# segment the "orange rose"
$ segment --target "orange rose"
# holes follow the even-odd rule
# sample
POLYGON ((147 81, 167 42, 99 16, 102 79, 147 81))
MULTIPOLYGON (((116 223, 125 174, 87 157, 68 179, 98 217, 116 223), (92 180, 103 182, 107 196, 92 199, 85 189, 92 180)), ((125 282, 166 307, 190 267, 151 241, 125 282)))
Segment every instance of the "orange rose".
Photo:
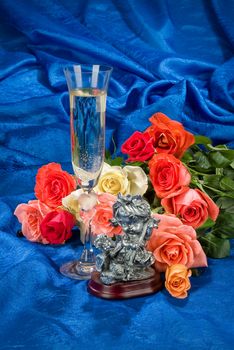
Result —
POLYGON ((170 198, 164 198, 161 203, 167 212, 180 216, 182 222, 187 225, 197 228, 204 224, 206 220, 210 217, 214 221, 216 220, 219 213, 219 209, 217 206, 207 194, 203 192, 198 189, 194 189, 186 188, 181 194, 174 196, 170 198))
POLYGON ((173 215, 166 215, 154 214, 155 218, 160 220, 158 227, 158 229, 153 229, 153 231, 147 246, 150 251, 152 251, 155 258, 155 266, 158 271, 163 272, 165 271, 167 267, 176 264, 182 264, 188 267, 198 267, 207 266, 207 258, 196 236, 196 231, 190 226, 185 225, 177 218, 173 215))
POLYGON ((175 158, 173 155, 165 154, 155 154, 149 163, 149 176, 155 191, 158 197, 161 198, 169 196, 173 193, 179 194, 183 191, 185 186, 189 185, 191 178, 190 174, 186 168, 179 159, 175 158))
POLYGON ((191 270, 187 270, 187 267, 181 264, 178 264, 167 267, 167 268, 165 276, 166 280, 165 282, 165 286, 169 293, 174 297, 182 299, 187 297, 187 291, 191 288, 191 284, 190 283, 189 278, 191 275, 191 270))
POLYGON ((62 199, 68 195, 75 190, 76 186, 76 182, 73 176, 68 173, 61 168, 60 164, 54 163, 50 163, 41 167, 38 171, 36 177, 35 194, 37 198, 48 206, 53 209, 61 205, 62 205, 62 199))
POLYGON ((172 120, 162 113, 159 112, 155 114, 149 119, 152 124, 146 131, 153 137, 154 141, 154 147, 158 153, 165 153, 172 154, 179 158, 181 158, 186 150, 195 142, 194 136, 189 132, 184 129, 182 124, 176 121, 172 120))

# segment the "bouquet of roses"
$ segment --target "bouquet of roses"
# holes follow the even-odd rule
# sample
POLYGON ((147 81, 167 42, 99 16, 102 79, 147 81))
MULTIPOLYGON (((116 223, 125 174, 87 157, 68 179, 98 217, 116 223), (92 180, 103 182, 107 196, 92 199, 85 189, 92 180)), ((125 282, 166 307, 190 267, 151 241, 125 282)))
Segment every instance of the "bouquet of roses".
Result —
POLYGON ((121 157, 114 157, 107 153, 106 161, 97 185, 94 189, 97 195, 92 198, 87 202, 81 189, 76 190, 76 182, 74 177, 61 169, 59 164, 51 163, 40 168, 36 177, 35 195, 37 199, 30 201, 26 204, 19 204, 14 213, 22 224, 22 232, 29 240, 49 244, 61 244, 71 237, 73 225, 78 225, 82 234, 86 225, 91 223, 94 234, 106 234, 112 237, 117 234, 122 234, 122 227, 113 227, 110 222, 113 215, 112 207, 116 200, 118 193, 136 195, 144 195, 151 205, 153 216, 160 220, 158 230, 154 229, 148 244, 148 249, 153 252, 155 259, 155 268, 161 272, 165 272, 167 290, 174 296, 180 298, 186 297, 190 284, 191 269, 196 272, 194 268, 207 266, 207 257, 219 258, 228 256, 230 252, 229 239, 234 237, 234 230, 232 216, 234 212, 234 151, 224 146, 213 147, 210 139, 202 136, 195 136, 184 129, 181 123, 171 120, 162 113, 157 113, 150 118, 151 125, 144 131, 136 131, 123 143, 121 151, 129 156, 126 161, 121 157))

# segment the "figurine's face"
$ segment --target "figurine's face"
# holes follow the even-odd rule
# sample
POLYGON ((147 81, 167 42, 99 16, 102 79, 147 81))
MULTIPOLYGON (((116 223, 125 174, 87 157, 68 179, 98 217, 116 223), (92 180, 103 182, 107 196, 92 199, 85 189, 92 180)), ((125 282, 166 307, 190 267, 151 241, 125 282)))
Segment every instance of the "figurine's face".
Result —
POLYGON ((144 221, 141 219, 137 217, 121 216, 121 218, 119 221, 119 222, 122 227, 123 231, 127 234, 139 234, 142 232, 144 225, 144 221))

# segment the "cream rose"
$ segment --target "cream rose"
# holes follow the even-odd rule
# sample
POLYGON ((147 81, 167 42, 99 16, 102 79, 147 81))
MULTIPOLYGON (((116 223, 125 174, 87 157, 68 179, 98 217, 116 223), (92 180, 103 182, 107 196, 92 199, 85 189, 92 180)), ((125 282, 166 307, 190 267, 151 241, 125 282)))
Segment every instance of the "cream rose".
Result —
POLYGON ((137 166, 125 166, 124 169, 125 173, 126 172, 129 183, 129 194, 134 195, 138 195, 136 194, 142 195, 147 191, 148 187, 148 179, 143 169, 137 166))
POLYGON ((136 194, 143 195, 146 191, 148 187, 148 180, 146 175, 143 170, 139 167, 135 166, 126 166, 122 168, 119 166, 111 166, 105 163, 104 164, 103 169, 101 174, 97 186, 93 189, 98 193, 109 193, 113 195, 117 195, 118 193, 136 195, 136 194))
POLYGON ((74 191, 69 195, 63 198, 62 201, 63 206, 75 215, 76 218, 79 222, 80 218, 80 209, 87 211, 91 210, 95 205, 97 201, 97 197, 96 197, 95 193, 86 194, 82 189, 81 189, 74 191))

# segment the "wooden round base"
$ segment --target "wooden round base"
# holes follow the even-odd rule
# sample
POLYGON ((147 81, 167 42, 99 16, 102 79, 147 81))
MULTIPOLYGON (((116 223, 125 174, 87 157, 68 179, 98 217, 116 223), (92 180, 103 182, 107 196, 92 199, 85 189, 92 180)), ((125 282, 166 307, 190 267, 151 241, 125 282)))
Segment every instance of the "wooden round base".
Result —
POLYGON ((116 283, 111 285, 106 285, 101 282, 100 277, 100 273, 96 272, 93 273, 90 281, 89 281, 87 289, 89 293, 98 297, 106 299, 126 299, 136 297, 143 296, 155 293, 162 289, 163 284, 160 275, 156 270, 155 273, 152 277, 142 280, 140 280, 125 282, 116 283))

